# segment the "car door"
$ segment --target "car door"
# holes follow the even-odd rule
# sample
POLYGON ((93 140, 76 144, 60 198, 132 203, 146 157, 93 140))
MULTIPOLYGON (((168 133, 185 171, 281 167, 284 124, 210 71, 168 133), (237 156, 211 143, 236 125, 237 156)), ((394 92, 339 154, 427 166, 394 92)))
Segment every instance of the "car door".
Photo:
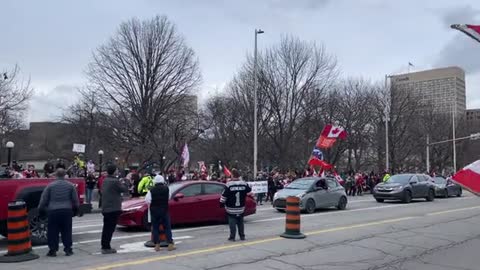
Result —
POLYGON ((415 198, 421 197, 422 193, 422 188, 420 185, 420 183, 417 175, 413 175, 410 179, 409 182, 411 186, 412 192, 412 197, 415 198))
POLYGON ((459 186, 454 183, 449 179, 447 179, 446 182, 446 187, 450 196, 459 194, 459 186))
POLYGON ((205 219, 208 219, 210 221, 221 221, 225 220, 226 213, 224 208, 220 208, 220 198, 223 191, 225 187, 223 184, 217 183, 206 183, 202 184, 203 186, 203 202, 202 202, 204 209, 202 209, 205 215, 205 219))
POLYGON ((418 193, 417 197, 421 198, 423 197, 427 197, 429 188, 430 186, 429 181, 428 183, 427 178, 422 175, 417 175, 418 183, 418 189, 419 193, 418 193))
POLYGON ((183 198, 173 199, 170 206, 171 207, 170 212, 172 220, 176 223, 192 223, 201 221, 203 213, 202 207, 203 207, 201 195, 202 195, 202 185, 199 183, 195 183, 187 185, 179 190, 176 194, 182 193, 185 196, 183 198))
MULTIPOLYGON (((321 181, 326 181, 324 179, 320 179, 314 183, 312 187, 313 191, 313 195, 315 202, 316 207, 327 207, 328 205, 328 196, 327 189, 323 188, 321 184, 321 181)), ((328 187, 325 182, 325 187, 328 188, 328 187)))
POLYGON ((328 207, 335 206, 338 204, 340 196, 340 194, 339 190, 341 189, 340 186, 337 181, 333 178, 328 178, 326 179, 328 188, 327 193, 328 203, 328 207))

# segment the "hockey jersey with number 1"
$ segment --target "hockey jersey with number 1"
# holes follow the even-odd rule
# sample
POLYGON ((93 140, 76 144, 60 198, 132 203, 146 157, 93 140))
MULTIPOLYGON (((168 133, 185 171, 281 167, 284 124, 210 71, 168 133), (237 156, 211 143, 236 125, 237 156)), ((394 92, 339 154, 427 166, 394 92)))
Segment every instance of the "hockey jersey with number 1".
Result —
POLYGON ((241 180, 235 180, 227 183, 225 188, 220 199, 220 204, 225 206, 227 213, 231 215, 242 215, 245 209, 246 197, 249 192, 251 192, 251 189, 245 181, 241 180))

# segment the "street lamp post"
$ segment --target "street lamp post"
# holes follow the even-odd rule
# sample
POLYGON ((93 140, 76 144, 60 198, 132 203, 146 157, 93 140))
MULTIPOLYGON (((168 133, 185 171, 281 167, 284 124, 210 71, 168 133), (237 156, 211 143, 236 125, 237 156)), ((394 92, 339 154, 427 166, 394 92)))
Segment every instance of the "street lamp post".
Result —
POLYGON ((8 155, 7 160, 8 167, 12 166, 11 165, 11 154, 12 150, 14 147, 14 143, 12 141, 8 141, 5 146, 6 146, 8 152, 7 155, 8 155))
POLYGON ((99 175, 100 177, 102 172, 102 168, 103 164, 102 166, 104 152, 103 150, 99 150, 98 152, 99 160, 99 175))
POLYGON ((257 120, 258 116, 258 112, 257 87, 257 36, 258 34, 262 34, 265 32, 260 29, 255 29, 255 34, 254 55, 254 64, 253 77, 254 83, 253 81, 254 93, 254 155, 253 174, 255 178, 257 174, 257 169, 258 147, 258 125, 257 120))

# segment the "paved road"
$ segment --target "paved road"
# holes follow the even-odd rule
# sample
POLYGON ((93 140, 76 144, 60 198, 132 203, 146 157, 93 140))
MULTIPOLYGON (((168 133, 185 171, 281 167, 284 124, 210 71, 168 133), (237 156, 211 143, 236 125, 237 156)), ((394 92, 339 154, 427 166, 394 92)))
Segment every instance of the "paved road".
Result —
MULTIPOLYGON (((480 257, 476 256, 480 246, 480 199, 467 193, 463 198, 437 199, 433 202, 418 201, 407 205, 399 203, 376 203, 370 195, 350 199, 347 211, 323 210, 311 215, 302 215, 302 230, 308 237, 303 240, 291 240, 278 237, 284 230, 284 215, 267 206, 260 206, 256 215, 246 218, 247 241, 233 243, 227 242, 228 228, 224 225, 213 225, 179 228, 174 229, 178 250, 173 252, 162 251, 158 253, 143 247, 143 243, 149 238, 149 233, 119 229, 116 233, 113 244, 121 253, 107 256, 99 254, 99 239, 101 227, 101 214, 92 214, 75 220, 74 225, 75 256, 69 257, 46 258, 44 254, 48 251, 45 247, 35 247, 35 252, 43 256, 39 259, 31 262, 9 265, 9 269, 62 269, 67 265, 69 269, 209 269, 330 269, 334 270, 369 269, 395 270, 402 269, 423 270, 466 269, 479 270, 480 257)), ((0 239, 0 253, 6 250, 6 239, 0 239)))

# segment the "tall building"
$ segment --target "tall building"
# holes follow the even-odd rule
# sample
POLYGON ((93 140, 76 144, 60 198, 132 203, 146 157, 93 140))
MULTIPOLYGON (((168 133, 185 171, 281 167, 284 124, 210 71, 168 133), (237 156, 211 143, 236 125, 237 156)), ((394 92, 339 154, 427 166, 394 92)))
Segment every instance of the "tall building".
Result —
POLYGON ((480 109, 470 109, 466 111, 466 116, 467 126, 473 130, 478 130, 479 133, 480 131, 480 109))
POLYGON ((465 115, 466 107, 465 80, 465 72, 460 67, 448 67, 391 76, 391 81, 392 91, 397 91, 401 93, 409 94, 413 99, 417 100, 426 105, 432 106, 435 113, 451 113, 456 107, 456 115, 460 117, 465 115))

